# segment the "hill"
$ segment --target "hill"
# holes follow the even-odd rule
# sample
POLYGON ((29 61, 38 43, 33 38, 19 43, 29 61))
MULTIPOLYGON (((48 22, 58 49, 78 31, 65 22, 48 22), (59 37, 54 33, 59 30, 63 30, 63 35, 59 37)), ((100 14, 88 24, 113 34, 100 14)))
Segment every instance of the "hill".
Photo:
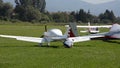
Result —
MULTIPOLYGON (((116 16, 120 16, 120 11, 119 7, 120 9, 119 3, 120 5, 120 1, 118 0, 113 1, 111 2, 100 4, 92 4, 85 2, 84 2, 80 0, 69 0, 71 1, 65 0, 46 0, 46 4, 47 2, 46 6, 46 10, 50 11, 50 12, 65 11, 78 11, 79 9, 83 9, 87 11, 90 10, 92 14, 96 15, 100 15, 99 14, 104 12, 106 9, 113 10, 113 12, 114 12, 116 16)), ((8 1, 10 0, 4 0, 4 2, 9 2, 13 4, 15 6, 14 0, 8 1)))
POLYGON ((114 12, 116 16, 120 16, 120 8, 119 10, 120 6, 118 6, 120 3, 120 1, 118 0, 111 2, 100 4, 92 4, 85 2, 84 2, 80 0, 69 0, 71 1, 65 0, 46 0, 47 5, 46 8, 47 10, 51 12, 62 11, 78 11, 79 9, 83 9, 87 11, 90 10, 92 14, 97 15, 104 12, 106 9, 113 10, 113 12, 114 12))

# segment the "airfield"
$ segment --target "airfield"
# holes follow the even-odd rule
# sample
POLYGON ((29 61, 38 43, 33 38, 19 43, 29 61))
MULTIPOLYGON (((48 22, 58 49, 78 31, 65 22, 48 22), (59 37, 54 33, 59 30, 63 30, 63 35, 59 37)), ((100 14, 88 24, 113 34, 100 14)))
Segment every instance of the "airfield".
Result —
MULTIPOLYGON (((71 48, 65 48, 62 43, 63 42, 51 42, 51 43, 50 47, 42 46, 44 47, 39 47, 37 43, 33 43, 20 41, 13 39, 5 38, 1 38, 0 36, 0 68, 120 68, 120 40, 112 40, 108 41, 98 40, 93 40, 85 42, 75 43, 75 45, 71 48)), ((35 25, 29 24, 31 25, 21 24, 23 25, 18 24, 12 25, 14 24, 5 25, 7 24, 1 24, 0 27, 0 34, 14 35, 23 36, 28 36, 39 37, 43 35, 44 29, 44 24, 42 25, 35 25)), ((54 28, 58 28, 62 30, 63 32, 64 33, 66 29, 64 25, 55 25, 57 24, 49 25, 48 23, 48 29, 54 28)), ((102 32, 106 32, 109 30, 107 29, 101 29, 102 32)), ((85 35, 87 34, 82 34, 78 33, 81 35, 85 35)), ((78 32, 80 30, 79 28, 78 32)))

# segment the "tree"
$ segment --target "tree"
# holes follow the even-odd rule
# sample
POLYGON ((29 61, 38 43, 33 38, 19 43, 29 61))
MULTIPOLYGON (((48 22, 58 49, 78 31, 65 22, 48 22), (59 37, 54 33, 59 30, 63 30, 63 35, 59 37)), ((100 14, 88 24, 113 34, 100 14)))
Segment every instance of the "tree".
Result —
POLYGON ((36 20, 37 21, 41 21, 41 19, 44 20, 46 19, 43 19, 46 17, 47 18, 46 16, 43 16, 44 14, 41 14, 44 12, 46 3, 45 0, 15 0, 16 5, 15 9, 16 17, 21 20, 24 21, 30 21, 30 22, 34 20, 35 21, 36 20), (43 18, 41 17, 45 17, 44 18, 43 18), (42 15, 42 16, 41 16, 41 15, 42 15))
POLYGON ((89 13, 86 12, 82 9, 80 9, 80 11, 76 13, 76 19, 77 21, 88 22, 92 20, 93 16, 93 15, 90 14, 90 11, 87 12, 89 13))
POLYGON ((0 7, 3 3, 3 0, 0 0, 0 7))
POLYGON ((33 2, 33 6, 38 9, 39 9, 40 12, 44 12, 45 10, 46 3, 45 0, 32 0, 33 2))
POLYGON ((65 22, 63 23, 68 22, 69 22, 69 14, 66 12, 55 12, 57 13, 52 13, 51 15, 54 22, 65 22))
POLYGON ((103 21, 114 22, 116 18, 113 12, 113 11, 106 10, 105 12, 100 14, 99 17, 101 21, 103 21))
POLYGON ((113 22, 115 22, 116 18, 112 10, 110 13, 110 15, 109 19, 113 22))
POLYGON ((89 9, 87 15, 86 13, 87 18, 86 21, 89 22, 93 22, 94 19, 95 21, 95 16, 93 16, 90 12, 90 11, 89 9))
POLYGON ((15 2, 17 5, 18 6, 22 6, 26 7, 27 6, 31 6, 37 9, 41 12, 44 12, 45 10, 46 3, 45 0, 15 0, 15 2))
POLYGON ((18 15, 16 14, 20 20, 25 21, 29 21, 30 22, 34 20, 39 21, 41 18, 41 13, 39 12, 40 11, 31 6, 28 6, 24 8, 20 6, 18 6, 20 7, 16 9, 16 13, 18 13, 18 15), (19 10, 20 10, 20 11, 19 12, 19 10), (22 11, 21 12, 21 10, 22 10, 22 11))
POLYGON ((72 11, 69 16, 69 21, 71 22, 75 22, 76 20, 76 13, 73 11, 72 11))
MULTIPOLYGON (((2 3, 0 6, 0 17, 3 19, 10 19, 13 11, 13 6, 9 3, 2 3)), ((0 0, 0 2, 1 2, 1 1, 0 0)))

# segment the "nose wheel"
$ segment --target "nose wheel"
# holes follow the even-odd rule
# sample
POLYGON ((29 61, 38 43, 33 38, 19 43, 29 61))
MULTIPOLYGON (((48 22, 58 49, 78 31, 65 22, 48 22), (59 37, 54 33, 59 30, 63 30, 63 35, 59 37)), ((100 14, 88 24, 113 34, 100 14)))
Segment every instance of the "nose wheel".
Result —
POLYGON ((66 48, 70 48, 74 45, 70 44, 67 44, 66 41, 64 42, 63 43, 66 48))

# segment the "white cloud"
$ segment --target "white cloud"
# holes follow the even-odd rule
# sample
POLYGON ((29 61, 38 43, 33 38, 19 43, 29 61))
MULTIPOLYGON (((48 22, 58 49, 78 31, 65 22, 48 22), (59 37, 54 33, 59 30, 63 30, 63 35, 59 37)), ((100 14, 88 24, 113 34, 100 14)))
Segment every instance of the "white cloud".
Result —
POLYGON ((83 0, 81 1, 87 2, 93 4, 100 4, 109 2, 116 1, 114 0, 83 0))

